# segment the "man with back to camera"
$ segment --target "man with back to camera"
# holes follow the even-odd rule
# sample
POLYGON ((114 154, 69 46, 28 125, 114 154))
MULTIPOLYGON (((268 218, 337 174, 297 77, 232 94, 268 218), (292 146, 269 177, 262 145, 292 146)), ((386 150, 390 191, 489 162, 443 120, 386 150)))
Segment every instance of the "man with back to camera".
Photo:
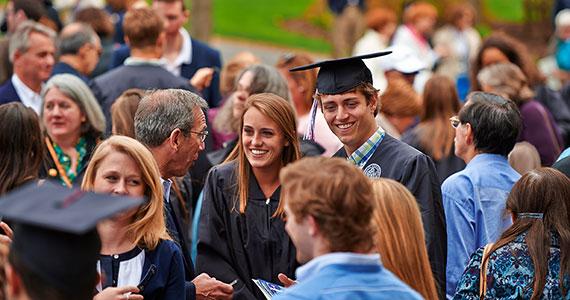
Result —
POLYGON ((190 90, 194 90, 185 79, 175 76, 163 68, 163 63, 161 59, 163 48, 164 36, 162 32, 163 24, 162 20, 155 12, 148 8, 130 9, 125 15, 123 26, 126 42, 131 48, 131 56, 126 60, 124 65, 100 75, 93 79, 91 86, 93 93, 101 105, 107 121, 107 128, 109 132, 112 127, 110 109, 115 100, 125 91, 131 88, 150 89, 176 88, 190 90))
POLYGON ((455 129, 455 154, 467 163, 465 169, 448 177, 441 185, 447 225, 448 243, 447 268, 447 288, 446 293, 449 300, 455 293, 456 286, 468 262, 470 256, 476 249, 497 240, 503 231, 512 224, 511 218, 504 213, 507 197, 512 187, 521 176, 509 164, 507 156, 514 146, 522 126, 520 113, 515 103, 495 94, 476 92, 469 95, 466 103, 457 116, 451 118, 451 124, 455 129))
POLYGON ((430 264, 437 283, 439 297, 443 297, 445 293, 446 247, 447 246, 445 217, 441 197, 440 184, 434 163, 428 156, 385 133, 384 129, 378 126, 375 119, 380 103, 379 91, 372 86, 372 73, 361 60, 390 54, 392 52, 379 52, 366 55, 320 62, 291 69, 291 72, 320 67, 317 79, 317 88, 315 97, 319 103, 329 127, 344 145, 334 156, 346 158, 352 163, 362 169, 365 175, 371 178, 383 177, 393 179, 405 185, 416 198, 421 212, 430 264))
POLYGON ((370 199, 374 197, 371 183, 358 168, 339 158, 310 157, 290 164, 280 171, 280 181, 282 185, 282 200, 285 204, 286 220, 286 230, 296 247, 297 260, 304 265, 298 268, 296 272, 298 283, 272 298, 276 300, 296 299, 421 299, 420 295, 400 280, 382 265, 380 255, 376 252, 373 239, 374 233, 372 218, 374 204, 370 199))

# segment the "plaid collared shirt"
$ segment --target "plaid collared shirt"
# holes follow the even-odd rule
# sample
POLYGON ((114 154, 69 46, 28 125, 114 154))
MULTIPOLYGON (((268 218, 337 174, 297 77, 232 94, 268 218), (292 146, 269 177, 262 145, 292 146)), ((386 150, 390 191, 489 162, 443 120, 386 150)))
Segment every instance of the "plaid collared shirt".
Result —
POLYGON ((364 167, 369 159, 374 153, 380 144, 383 139, 385 135, 385 132, 380 126, 369 139, 348 157, 347 160, 360 168, 364 167))

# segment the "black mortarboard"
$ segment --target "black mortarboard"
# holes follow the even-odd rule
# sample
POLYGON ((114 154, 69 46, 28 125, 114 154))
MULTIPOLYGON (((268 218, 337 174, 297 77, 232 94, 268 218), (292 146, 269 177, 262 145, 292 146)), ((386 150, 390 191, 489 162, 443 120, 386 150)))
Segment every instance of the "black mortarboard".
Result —
POLYGON ((391 51, 383 51, 369 54, 332 60, 327 60, 303 66, 296 67, 289 70, 290 72, 301 71, 320 67, 317 78, 317 84, 316 88, 318 93, 327 94, 340 94, 349 91, 364 82, 373 84, 371 72, 362 60, 391 54, 391 51))
POLYGON ((36 182, 26 185, 0 199, 0 215, 15 224, 14 237, 11 248, 18 262, 28 270, 41 278, 49 285, 68 294, 73 294, 80 291, 92 290, 95 286, 97 277, 96 266, 100 249, 100 241, 95 227, 98 221, 111 217, 122 211, 138 206, 143 202, 143 198, 119 197, 69 189, 55 183, 47 182, 39 187, 36 182))

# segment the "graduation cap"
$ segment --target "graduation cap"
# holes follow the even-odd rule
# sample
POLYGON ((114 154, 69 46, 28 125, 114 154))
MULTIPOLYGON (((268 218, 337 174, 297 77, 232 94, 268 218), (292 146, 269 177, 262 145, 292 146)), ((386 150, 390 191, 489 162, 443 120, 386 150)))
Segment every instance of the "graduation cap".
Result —
POLYGON ((331 60, 327 60, 307 65, 296 67, 289 70, 290 72, 301 71, 320 67, 317 77, 317 89, 318 93, 327 94, 340 94, 349 91, 364 82, 373 84, 371 72, 362 60, 377 57, 388 55, 392 51, 384 51, 345 58, 331 60))
MULTIPOLYGON (((325 94, 339 94, 347 92, 355 88, 362 83, 373 83, 372 75, 368 67, 364 64, 363 59, 373 58, 387 55, 393 52, 391 51, 379 52, 339 59, 327 60, 307 65, 296 67, 289 70, 291 72, 301 71, 320 67, 317 77, 317 84, 316 88, 318 93, 325 94)), ((314 124, 316 117, 317 101, 313 101, 313 105, 311 109, 308 125, 304 138, 310 140, 314 140, 314 124)))
POLYGON ((84 291, 92 291, 95 287, 97 275, 96 266, 100 249, 100 241, 95 226, 99 221, 113 216, 122 211, 138 206, 143 202, 143 198, 119 197, 69 189, 55 183, 47 182, 40 186, 34 182, 24 186, 0 199, 0 215, 14 224, 14 238, 10 250, 24 268, 42 279, 49 285, 70 295, 84 291))

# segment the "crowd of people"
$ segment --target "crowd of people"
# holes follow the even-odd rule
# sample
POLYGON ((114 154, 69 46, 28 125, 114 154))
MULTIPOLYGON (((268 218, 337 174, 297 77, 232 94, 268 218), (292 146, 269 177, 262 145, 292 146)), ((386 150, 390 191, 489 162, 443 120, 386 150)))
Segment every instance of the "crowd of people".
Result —
POLYGON ((477 11, 464 2, 445 9, 446 20, 438 19, 439 11, 429 2, 415 1, 405 7, 401 17, 388 8, 367 8, 362 1, 328 1, 335 16, 335 59, 316 62, 306 53, 283 53, 275 65, 264 64, 251 52, 241 52, 223 64, 219 50, 190 36, 184 26, 190 15, 183 0, 108 1, 107 6, 83 3, 69 11, 56 11, 49 1, 9 0, 6 7, 6 34, 0 46, 0 299, 264 299, 274 292, 273 299, 570 299, 570 14, 570 7, 556 10, 552 57, 556 71, 541 69, 522 42, 500 31, 482 38, 474 28, 477 11))

